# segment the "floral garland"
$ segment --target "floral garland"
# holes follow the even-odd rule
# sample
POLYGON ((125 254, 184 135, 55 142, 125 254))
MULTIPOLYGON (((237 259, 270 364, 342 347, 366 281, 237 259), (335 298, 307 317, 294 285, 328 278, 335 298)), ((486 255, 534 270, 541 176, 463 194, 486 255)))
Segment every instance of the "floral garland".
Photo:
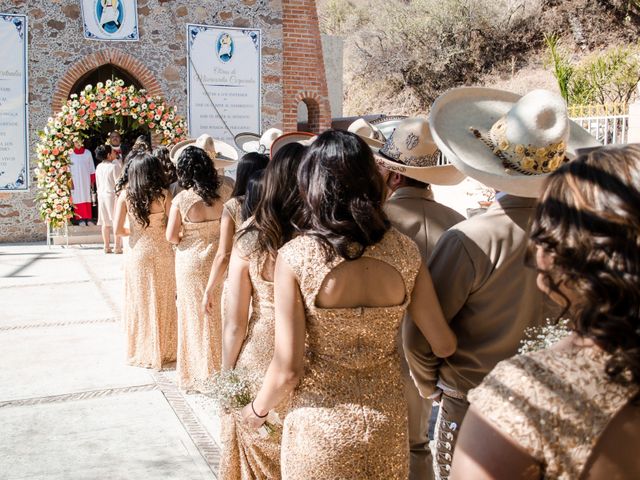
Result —
POLYGON ((71 179, 70 158, 74 142, 82 137, 84 131, 106 119, 116 119, 120 117, 131 117, 141 126, 146 126, 151 132, 160 136, 162 145, 173 145, 186 137, 186 124, 183 118, 177 114, 175 106, 168 107, 160 96, 149 97, 144 90, 139 90, 132 86, 125 87, 122 80, 117 79, 99 83, 94 87, 88 84, 79 95, 73 93, 62 109, 54 117, 50 117, 44 130, 39 133, 41 139, 36 147, 38 162, 36 172, 38 191, 37 197, 41 217, 54 229, 63 227, 74 214, 70 197, 72 183, 71 179))

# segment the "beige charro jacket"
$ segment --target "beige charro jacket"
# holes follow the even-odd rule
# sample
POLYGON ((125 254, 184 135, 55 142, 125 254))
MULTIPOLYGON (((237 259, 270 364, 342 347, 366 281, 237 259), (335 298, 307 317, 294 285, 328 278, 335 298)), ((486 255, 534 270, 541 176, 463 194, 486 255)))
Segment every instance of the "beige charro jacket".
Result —
POLYGON ((443 233, 451 227, 465 218, 454 210, 435 201, 431 188, 426 189, 414 187, 400 187, 393 193, 384 206, 384 210, 393 226, 402 233, 408 236, 417 244, 424 262, 426 263, 438 240, 443 233))
POLYGON ((414 380, 423 396, 429 396, 435 391, 436 383, 465 395, 469 389, 476 387, 498 362, 515 355, 526 327, 541 323, 550 312, 544 295, 536 286, 536 271, 524 265, 530 224, 537 200, 505 195, 483 214, 475 216, 453 227, 441 237, 430 258, 429 269, 445 316, 457 337, 458 349, 452 356, 443 361, 433 356, 426 341, 414 324, 406 326, 403 337, 405 352, 414 380))

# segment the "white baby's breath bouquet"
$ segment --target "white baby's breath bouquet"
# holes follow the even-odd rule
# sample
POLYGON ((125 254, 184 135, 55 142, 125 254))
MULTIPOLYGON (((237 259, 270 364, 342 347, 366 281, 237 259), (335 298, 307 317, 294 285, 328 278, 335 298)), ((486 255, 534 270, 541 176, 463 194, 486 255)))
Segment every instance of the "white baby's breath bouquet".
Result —
MULTIPOLYGON (((199 383, 198 390, 204 395, 213 400, 220 413, 229 414, 242 409, 252 401, 256 393, 256 386, 260 384, 260 378, 254 374, 241 369, 230 369, 220 371, 212 375, 206 380, 199 383)), ((259 430, 260 435, 264 437, 269 436, 274 434, 276 430, 276 425, 281 425, 281 422, 276 411, 270 411, 265 422, 259 430)))
POLYGON ((569 323, 569 319, 561 319, 557 321, 547 318, 545 324, 525 329, 525 336, 518 351, 519 354, 531 353, 551 347, 559 341, 570 334, 569 323))

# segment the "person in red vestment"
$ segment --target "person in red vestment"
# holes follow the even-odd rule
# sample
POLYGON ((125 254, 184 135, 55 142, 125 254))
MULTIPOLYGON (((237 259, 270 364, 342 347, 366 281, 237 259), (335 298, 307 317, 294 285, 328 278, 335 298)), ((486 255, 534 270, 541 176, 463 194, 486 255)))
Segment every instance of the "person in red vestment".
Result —
POLYGON ((70 155, 71 165, 71 171, 73 186, 71 193, 71 200, 74 206, 75 220, 82 220, 87 224, 92 218, 91 186, 95 183, 95 166, 91 152, 84 147, 80 139, 74 141, 74 149, 70 155))

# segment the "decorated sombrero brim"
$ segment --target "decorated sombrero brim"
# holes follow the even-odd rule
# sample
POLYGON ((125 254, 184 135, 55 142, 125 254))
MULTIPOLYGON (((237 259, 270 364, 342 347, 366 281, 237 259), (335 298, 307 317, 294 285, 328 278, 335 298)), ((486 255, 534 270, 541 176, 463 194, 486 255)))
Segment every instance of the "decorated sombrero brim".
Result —
POLYGON ((238 160, 238 155, 237 151, 232 145, 204 134, 196 139, 188 139, 180 142, 173 146, 170 153, 170 158, 173 163, 177 163, 178 158, 184 149, 190 146, 195 146, 203 149, 211 158, 216 168, 223 168, 232 166, 236 164, 238 160), (213 151, 207 146, 213 144, 215 151, 213 151))
POLYGON ((310 145, 317 135, 309 132, 290 132, 292 133, 287 133, 279 137, 275 140, 271 146, 270 156, 273 157, 277 152, 279 150, 286 145, 293 143, 300 143, 306 146, 310 145))
POLYGON ((371 121, 370 123, 376 127, 383 134, 385 138, 389 138, 392 134, 395 129, 407 116, 401 115, 397 115, 393 116, 385 116, 371 121))
POLYGON ((255 133, 245 132, 237 134, 234 138, 234 143, 236 144, 237 148, 246 153, 258 152, 260 145, 260 135, 255 133))
MULTIPOLYGON (((506 169, 501 161, 492 150, 475 136, 472 130, 488 132, 497 121, 505 116, 522 97, 514 93, 495 89, 476 87, 462 87, 450 90, 439 97, 434 104, 430 113, 429 122, 433 139, 446 158, 461 172, 494 189, 517 196, 537 198, 541 194, 548 174, 525 174, 512 169, 506 169)), ((597 140, 577 124, 569 119, 569 134, 566 144, 566 154, 568 158, 575 157, 577 149, 599 146, 597 140)))
POLYGON ((368 138, 361 137, 373 150, 377 164, 388 170, 425 183, 440 185, 454 185, 463 180, 464 175, 448 162, 438 149, 432 139, 427 120, 415 117, 401 119, 392 133, 382 146, 368 138))

